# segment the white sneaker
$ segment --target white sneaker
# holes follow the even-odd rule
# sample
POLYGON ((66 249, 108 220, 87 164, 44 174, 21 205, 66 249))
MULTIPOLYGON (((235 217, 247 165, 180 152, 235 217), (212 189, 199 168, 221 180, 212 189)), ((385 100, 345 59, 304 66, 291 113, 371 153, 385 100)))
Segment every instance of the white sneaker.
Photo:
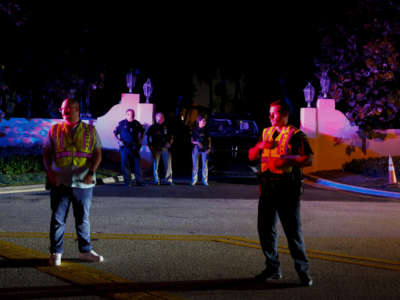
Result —
POLYGON ((62 254, 60 253, 54 253, 50 255, 49 261, 49 265, 52 266, 60 266, 61 264, 61 260, 62 254))
POLYGON ((93 262, 102 262, 104 261, 104 257, 98 254, 93 250, 90 250, 92 251, 81 253, 80 252, 79 258, 84 261, 93 262))

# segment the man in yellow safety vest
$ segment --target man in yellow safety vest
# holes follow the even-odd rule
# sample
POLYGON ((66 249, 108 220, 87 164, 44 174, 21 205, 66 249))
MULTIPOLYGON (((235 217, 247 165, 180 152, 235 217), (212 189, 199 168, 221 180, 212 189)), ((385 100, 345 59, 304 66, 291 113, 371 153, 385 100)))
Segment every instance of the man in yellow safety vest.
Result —
POLYGON ((270 104, 269 118, 271 123, 271 127, 265 128, 262 135, 262 140, 249 150, 249 159, 254 160, 259 158, 261 152, 260 190, 258 212, 258 231, 262 250, 266 258, 266 269, 254 278, 258 281, 262 281, 282 278, 278 252, 277 235, 277 221, 279 217, 287 239, 290 252, 295 262, 295 268, 299 276, 301 285, 306 286, 311 286, 313 282, 309 274, 309 265, 305 250, 305 245, 301 227, 300 206, 300 198, 302 183, 301 168, 312 164, 313 153, 304 133, 292 126, 288 125, 289 113, 289 107, 285 101, 277 100, 270 104))
POLYGON ((101 141, 94 127, 81 121, 79 102, 68 98, 63 101, 60 111, 64 121, 53 125, 49 131, 43 147, 43 161, 47 175, 48 188, 50 189, 51 208, 52 212, 50 227, 50 255, 49 264, 53 266, 60 266, 63 250, 64 234, 69 207, 72 203, 75 220, 76 231, 78 238, 78 245, 81 260, 95 262, 101 262, 105 259, 93 250, 90 241, 90 230, 89 213, 91 205, 93 189, 96 180, 95 173, 102 159, 101 141))

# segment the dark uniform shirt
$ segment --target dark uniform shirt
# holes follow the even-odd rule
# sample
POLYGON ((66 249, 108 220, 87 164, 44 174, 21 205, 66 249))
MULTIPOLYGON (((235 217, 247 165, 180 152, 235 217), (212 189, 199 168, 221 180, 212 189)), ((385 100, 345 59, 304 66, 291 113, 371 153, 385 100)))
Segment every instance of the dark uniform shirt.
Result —
POLYGON ((202 144, 202 148, 196 145, 193 146, 198 147, 199 152, 203 152, 208 150, 210 145, 209 144, 209 137, 210 137, 208 128, 209 127, 205 126, 201 128, 197 126, 197 127, 194 128, 192 132, 192 137, 193 141, 196 141, 201 143, 202 144))
POLYGON ((119 136, 119 140, 123 141, 123 146, 129 147, 134 149, 140 147, 139 133, 142 136, 144 132, 144 128, 143 127, 137 120, 134 120, 131 122, 125 119, 121 121, 120 121, 118 125, 114 131, 114 135, 118 138, 118 134, 119 136))
POLYGON ((151 147, 159 150, 168 146, 166 145, 171 142, 172 137, 172 133, 171 131, 165 122, 161 124, 156 123, 150 126, 147 133, 148 139, 148 145, 151 147))
POLYGON ((313 154, 312 148, 311 147, 306 136, 302 131, 299 131, 294 134, 293 135, 290 140, 289 143, 291 146, 291 155, 308 155, 313 154))
MULTIPOLYGON (((294 155, 312 155, 313 153, 312 149, 305 134, 301 131, 299 131, 293 135, 290 140, 289 143, 291 146, 291 154, 294 155)), ((302 173, 302 169, 298 167, 293 167, 292 172, 293 176, 296 181, 304 179, 303 178, 302 173)))

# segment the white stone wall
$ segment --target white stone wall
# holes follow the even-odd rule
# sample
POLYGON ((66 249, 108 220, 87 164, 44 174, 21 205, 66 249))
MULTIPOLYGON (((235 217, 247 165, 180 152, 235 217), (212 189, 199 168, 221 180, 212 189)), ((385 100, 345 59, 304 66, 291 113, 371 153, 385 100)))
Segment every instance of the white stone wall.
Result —
MULTIPOLYGON (((103 149, 108 150, 119 150, 118 144, 114 136, 113 132, 119 121, 126 118, 126 110, 129 108, 134 108, 136 119, 147 129, 153 122, 154 104, 139 103, 139 94, 122 94, 121 100, 119 104, 113 106, 104 116, 100 117, 97 120, 83 121, 88 123, 92 123, 95 127, 100 136, 103 145, 103 149)), ((0 147, 29 147, 43 144, 47 134, 52 124, 62 121, 62 119, 37 119, 16 118, 0 119, 0 147)), ((144 167, 149 167, 151 162, 151 154, 147 142, 146 136, 143 140, 143 145, 140 152, 142 159, 142 163, 144 167)))

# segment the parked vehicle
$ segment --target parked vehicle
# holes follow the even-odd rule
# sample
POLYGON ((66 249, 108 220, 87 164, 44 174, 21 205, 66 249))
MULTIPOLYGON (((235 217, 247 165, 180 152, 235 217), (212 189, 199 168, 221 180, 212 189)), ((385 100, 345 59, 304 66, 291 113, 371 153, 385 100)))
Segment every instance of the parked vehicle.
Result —
POLYGON ((224 114, 213 114, 208 120, 208 124, 212 143, 212 147, 209 160, 209 171, 210 175, 217 175, 239 177, 255 177, 259 169, 259 162, 249 161, 248 156, 248 150, 258 142, 259 136, 259 132, 258 127, 255 121, 247 117, 242 117, 234 115, 224 114))

